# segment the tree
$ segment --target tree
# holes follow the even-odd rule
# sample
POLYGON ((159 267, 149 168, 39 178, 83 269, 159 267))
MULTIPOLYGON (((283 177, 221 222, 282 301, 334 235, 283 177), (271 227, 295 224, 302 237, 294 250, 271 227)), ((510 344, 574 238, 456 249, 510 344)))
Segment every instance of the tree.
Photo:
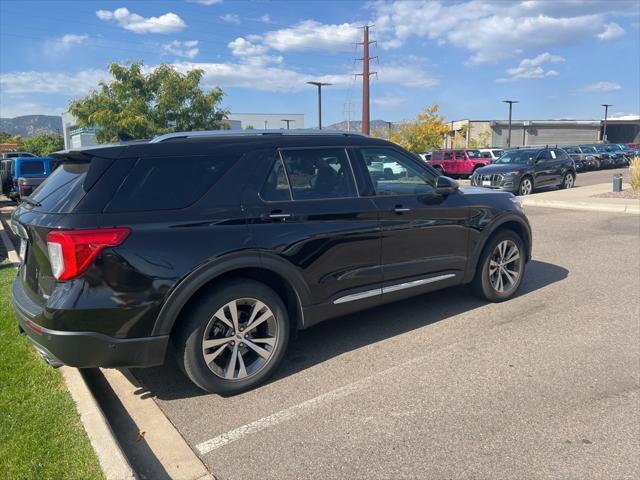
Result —
POLYGON ((64 149, 64 141, 62 136, 56 133, 46 133, 31 137, 23 138, 21 140, 20 149, 32 152, 40 156, 47 156, 56 151, 64 149))
POLYGON ((21 135, 17 134, 13 135, 11 135, 3 131, 0 131, 0 143, 16 144, 20 144, 21 140, 21 135))
POLYGON ((205 72, 201 69, 193 69, 184 74, 179 72, 171 65, 162 64, 149 73, 145 73, 143 62, 139 61, 128 65, 113 63, 109 64, 109 70, 114 79, 108 82, 101 81, 98 87, 83 99, 71 101, 69 110, 77 119, 80 126, 97 128, 96 138, 100 142, 116 141, 121 133, 133 138, 150 138, 156 135, 177 131, 212 130, 225 128, 225 119, 228 114, 220 105, 224 93, 219 87, 206 92, 198 86, 205 72))
POLYGON ((491 146, 491 139, 492 135, 490 131, 483 131, 475 138, 470 139, 469 144, 469 148, 482 148, 491 146))
POLYGON ((430 106, 425 107, 423 111, 411 120, 404 120, 399 124, 387 132, 390 140, 415 153, 422 153, 430 149, 439 148, 442 144, 443 136, 447 133, 449 129, 443 116, 438 114, 439 106, 435 104, 430 106))

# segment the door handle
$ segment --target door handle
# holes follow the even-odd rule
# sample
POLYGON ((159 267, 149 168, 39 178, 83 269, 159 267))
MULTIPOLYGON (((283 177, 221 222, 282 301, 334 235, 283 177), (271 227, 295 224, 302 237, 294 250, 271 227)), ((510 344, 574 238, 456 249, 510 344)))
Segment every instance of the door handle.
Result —
POLYGON ((292 214, 290 213, 270 213, 268 216, 269 218, 274 219, 284 219, 292 217, 292 214))
POLYGON ((394 212, 397 213, 402 213, 411 211, 411 209, 410 208, 406 208, 399 205, 395 207, 394 208, 394 212))

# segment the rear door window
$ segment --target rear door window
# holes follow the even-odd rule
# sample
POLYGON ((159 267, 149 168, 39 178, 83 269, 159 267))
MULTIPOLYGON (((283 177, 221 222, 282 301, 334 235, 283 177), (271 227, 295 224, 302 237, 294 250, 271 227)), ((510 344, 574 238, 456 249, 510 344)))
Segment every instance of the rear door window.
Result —
POLYGON ((330 148, 320 148, 316 149, 292 150, 282 150, 281 155, 285 166, 292 195, 294 200, 328 199, 335 198, 357 197, 356 189, 352 171, 344 149, 330 148))
POLYGON ((219 181, 239 157, 235 155, 219 155, 213 156, 197 155, 199 156, 142 158, 138 160, 125 180, 105 210, 109 212, 181 209, 190 206, 202 197, 215 183, 219 181))
POLYGON ((25 162, 20 162, 20 167, 21 175, 40 175, 45 173, 44 161, 27 161, 25 162))

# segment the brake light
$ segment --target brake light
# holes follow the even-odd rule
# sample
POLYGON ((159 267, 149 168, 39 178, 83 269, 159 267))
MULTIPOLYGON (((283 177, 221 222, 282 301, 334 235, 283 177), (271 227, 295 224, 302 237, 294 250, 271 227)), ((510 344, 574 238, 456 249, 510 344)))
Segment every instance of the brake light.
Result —
POLYGON ((127 228, 104 228, 106 229, 51 231, 47 236, 47 246, 53 275, 60 281, 66 281, 74 278, 87 269, 91 263, 103 249, 121 245, 129 235, 131 231, 127 228))

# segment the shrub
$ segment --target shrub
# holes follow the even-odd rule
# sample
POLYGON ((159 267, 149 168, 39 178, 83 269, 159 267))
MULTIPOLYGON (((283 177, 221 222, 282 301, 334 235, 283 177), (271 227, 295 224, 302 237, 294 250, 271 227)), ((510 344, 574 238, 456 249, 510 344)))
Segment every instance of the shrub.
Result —
POLYGON ((631 186, 634 192, 640 192, 640 156, 637 156, 632 159, 630 166, 631 172, 631 186))

